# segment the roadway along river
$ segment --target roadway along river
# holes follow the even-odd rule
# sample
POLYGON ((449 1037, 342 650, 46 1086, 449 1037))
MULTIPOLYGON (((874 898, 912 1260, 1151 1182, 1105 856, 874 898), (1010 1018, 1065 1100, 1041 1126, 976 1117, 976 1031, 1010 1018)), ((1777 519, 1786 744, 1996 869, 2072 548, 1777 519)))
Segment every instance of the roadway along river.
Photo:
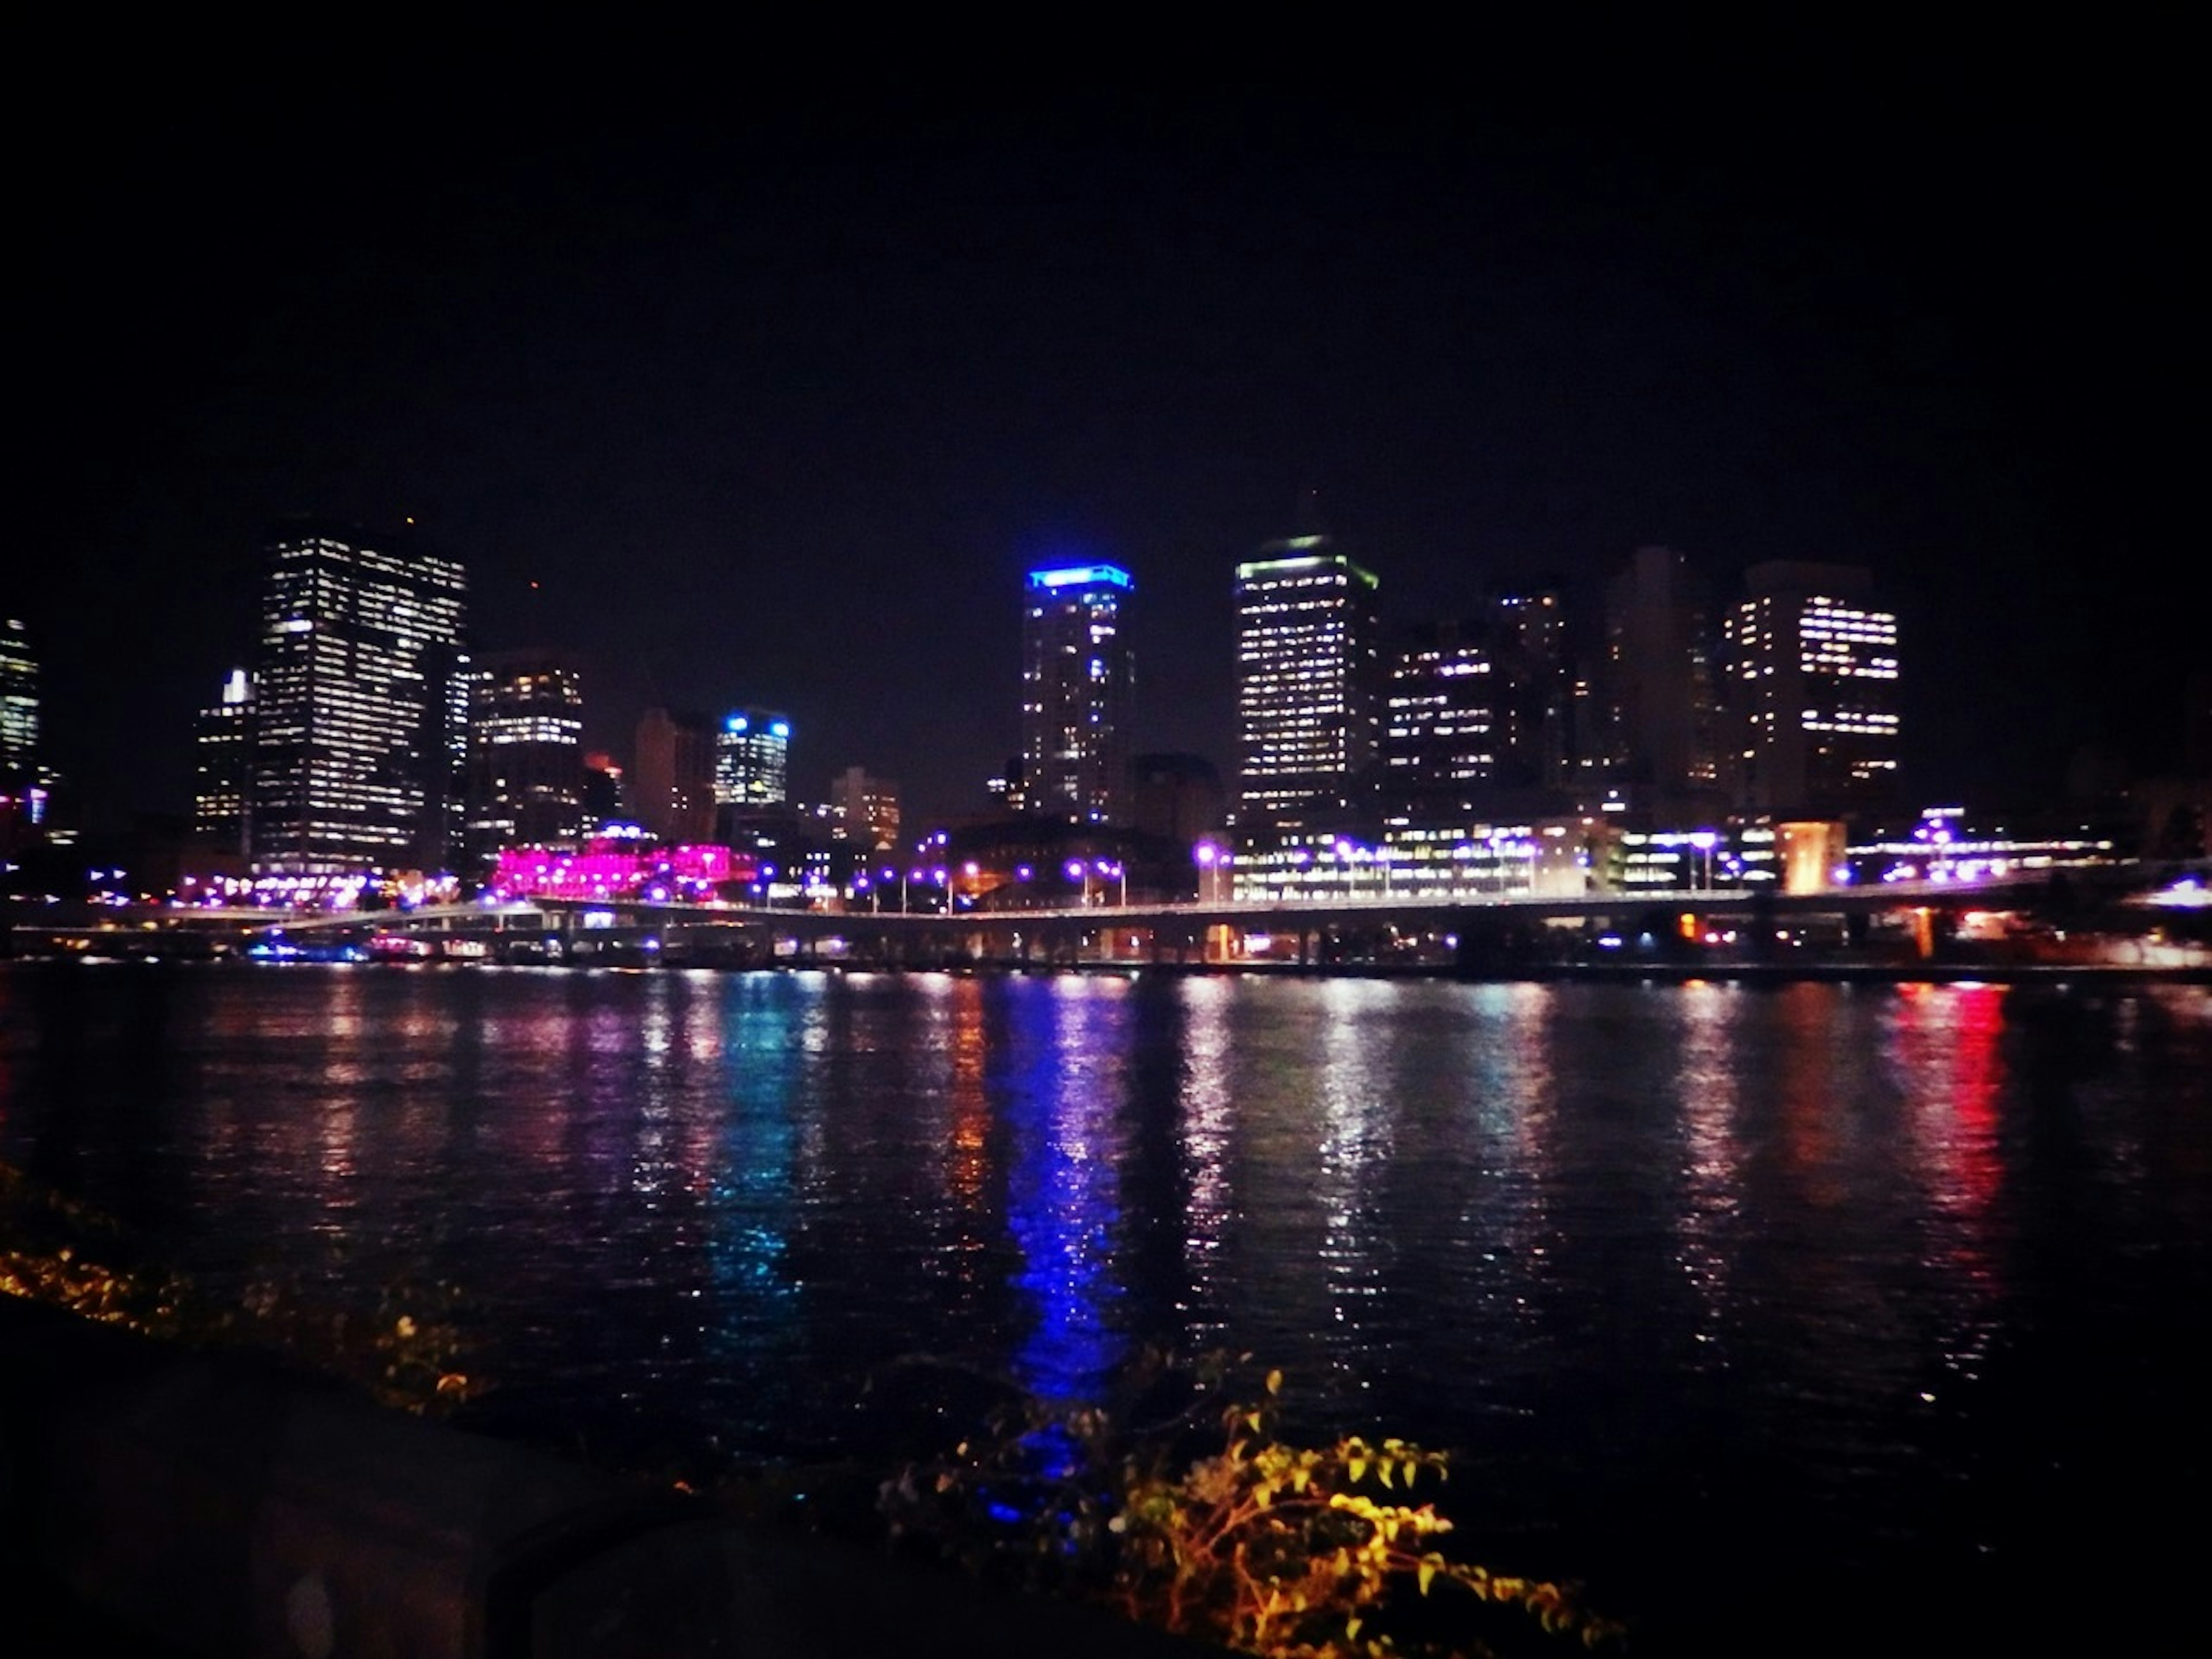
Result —
POLYGON ((1146 1344, 1245 1349, 1283 1370, 1296 1425, 1400 1435, 1455 1455, 1445 1504, 1478 1556, 1498 1568, 1586 1579, 1594 1601, 1638 1624, 1640 1654, 1838 1651, 1870 1629, 1887 1653, 1990 1651, 1979 1638, 2089 1632, 2145 1641, 2194 1607, 2202 1545, 2209 1447, 2201 1354, 2212 1337, 2212 994, 2199 986, 1475 984, 1329 980, 22 963, 0 967, 0 1159, 125 1219, 219 1296, 276 1275, 364 1309, 398 1278, 458 1282, 487 1425, 618 1455, 888 1459, 950 1421, 887 1412, 884 1365, 925 1351, 1077 1398, 1102 1393, 1146 1344))

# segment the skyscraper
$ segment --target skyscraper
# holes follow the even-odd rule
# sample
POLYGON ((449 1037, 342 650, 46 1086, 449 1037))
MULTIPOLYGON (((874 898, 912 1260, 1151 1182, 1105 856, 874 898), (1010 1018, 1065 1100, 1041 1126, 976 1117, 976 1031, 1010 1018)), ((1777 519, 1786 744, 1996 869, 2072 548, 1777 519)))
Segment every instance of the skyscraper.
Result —
POLYGON ((1485 628, 1460 623, 1437 622, 1407 625, 1392 631, 1383 659, 1384 692, 1381 720, 1382 788, 1388 805, 1395 811, 1468 808, 1498 774, 1494 665, 1485 628))
POLYGON ((1376 753, 1379 668, 1375 576, 1329 547, 1328 538, 1316 534, 1267 544, 1261 560, 1237 566, 1235 592, 1238 622, 1239 815, 1249 823, 1260 818, 1286 824, 1343 810, 1376 753))
POLYGON ((1133 661, 1121 611, 1133 587, 1129 573, 1110 564, 1034 569, 1027 578, 1023 635, 1022 788, 1030 812, 1091 823, 1120 823, 1126 816, 1127 745, 1133 692, 1133 661))
POLYGON ((556 653, 533 648, 495 653, 477 659, 471 676, 468 795, 470 851, 481 859, 510 848, 573 844, 583 834, 582 690, 576 667, 556 653))
POLYGON ((197 710, 193 726, 194 787, 193 835, 206 848, 232 856, 249 852, 249 803, 253 762, 253 702, 252 678, 243 668, 234 670, 223 680, 216 701, 197 710))
POLYGON ((33 775, 39 744, 40 713, 36 660, 31 653, 26 626, 17 619, 0 620, 0 778, 28 780, 33 775))
POLYGON ((29 647, 28 631, 21 620, 0 617, 0 850, 29 838, 44 811, 44 781, 38 761, 40 720, 37 664, 29 647))
POLYGON ((1604 654, 1599 685, 1600 777, 1636 789, 1644 805, 1668 817, 1718 809, 1721 738, 1717 669, 1719 634, 1709 588, 1684 554, 1665 546, 1640 548, 1605 590, 1604 654))
POLYGON ((1895 805, 1899 794, 1899 638, 1896 616, 1872 607, 1870 574, 1863 568, 1775 561, 1746 571, 1747 594, 1729 620, 1731 706, 1738 720, 1744 805, 1759 813, 1843 817, 1895 805))
POLYGON ((461 566, 411 545, 411 536, 319 526, 289 528, 273 540, 253 684, 257 703, 250 814, 256 874, 337 875, 405 866, 435 870, 446 864, 458 811, 465 735, 462 652, 465 584, 461 566))
POLYGON ((788 757, 792 726, 782 714, 757 709, 741 709, 727 714, 715 737, 714 796, 718 805, 750 807, 780 805, 788 800, 788 757))
POLYGON ((645 710, 635 730, 633 769, 630 775, 634 804, 641 825, 665 841, 681 843, 708 842, 715 830, 716 803, 714 792, 716 728, 706 716, 694 712, 654 708, 645 710))

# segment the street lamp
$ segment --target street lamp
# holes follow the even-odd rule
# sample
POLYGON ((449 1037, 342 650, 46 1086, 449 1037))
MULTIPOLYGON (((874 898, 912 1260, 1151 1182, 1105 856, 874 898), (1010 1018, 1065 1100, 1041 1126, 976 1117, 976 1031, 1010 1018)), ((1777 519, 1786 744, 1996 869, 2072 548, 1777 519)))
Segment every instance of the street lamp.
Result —
POLYGON ((1703 875, 1702 888, 1709 891, 1712 885, 1711 873, 1712 850, 1717 842, 1717 836, 1711 831, 1693 832, 1688 838, 1689 843, 1702 854, 1703 875))

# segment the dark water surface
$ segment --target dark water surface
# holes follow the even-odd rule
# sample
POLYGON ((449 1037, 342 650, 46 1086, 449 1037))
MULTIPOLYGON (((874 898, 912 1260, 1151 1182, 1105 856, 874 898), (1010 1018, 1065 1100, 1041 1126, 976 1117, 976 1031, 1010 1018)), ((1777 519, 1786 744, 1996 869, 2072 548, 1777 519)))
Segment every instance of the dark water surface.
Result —
POLYGON ((1640 1652, 2001 1652, 2063 1637, 2124 1652, 2203 1651, 2212 1282, 2212 995, 2201 987, 1496 984, 1219 977, 857 975, 451 969, 17 964, 0 968, 0 1158, 140 1227, 219 1293, 282 1272, 357 1304, 401 1275, 462 1285, 472 1356, 511 1414, 598 1444, 714 1445, 741 1459, 871 1455, 870 1373, 918 1352, 1014 1373, 1048 1394, 1095 1395, 1147 1344, 1245 1349, 1280 1368, 1304 1426, 1400 1435, 1455 1454, 1446 1510, 1493 1566, 1588 1580, 1595 1601, 1637 1621, 1640 1652))

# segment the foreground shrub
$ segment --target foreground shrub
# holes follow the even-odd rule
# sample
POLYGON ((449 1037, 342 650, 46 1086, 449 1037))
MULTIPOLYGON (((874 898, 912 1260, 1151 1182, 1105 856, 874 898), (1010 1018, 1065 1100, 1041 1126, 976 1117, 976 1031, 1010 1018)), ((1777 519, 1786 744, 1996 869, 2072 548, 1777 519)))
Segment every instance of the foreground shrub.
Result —
POLYGON ((328 1308, 292 1283, 265 1281, 248 1287, 235 1307, 210 1297, 190 1278, 149 1265, 129 1232, 113 1218, 33 1182, 9 1164, 0 1164, 0 1294, 15 1295, 144 1334, 209 1346, 237 1344, 280 1354, 295 1364, 350 1381, 383 1404, 421 1414, 444 1412, 481 1393, 482 1382, 459 1369, 460 1341, 453 1315, 459 1297, 453 1286, 401 1280, 384 1287, 374 1310, 328 1308))
POLYGON ((1571 1645, 1595 1650, 1624 1647, 1624 1627, 1589 1610, 1571 1586, 1498 1572, 1453 1553, 1433 1496, 1449 1478, 1449 1455, 1393 1440, 1346 1437, 1323 1446, 1293 1445, 1277 1433, 1281 1374, 1272 1371, 1235 1399, 1229 1362, 1216 1357, 1193 1372, 1188 1403, 1171 1416, 1150 1419, 1096 1406, 1060 1410, 1019 1400, 944 1459, 908 1465, 881 1489, 879 1505, 895 1535, 991 1577, 1108 1603, 1135 1620, 1270 1659, 1376 1659, 1386 1655, 1466 1658, 1571 1645))

